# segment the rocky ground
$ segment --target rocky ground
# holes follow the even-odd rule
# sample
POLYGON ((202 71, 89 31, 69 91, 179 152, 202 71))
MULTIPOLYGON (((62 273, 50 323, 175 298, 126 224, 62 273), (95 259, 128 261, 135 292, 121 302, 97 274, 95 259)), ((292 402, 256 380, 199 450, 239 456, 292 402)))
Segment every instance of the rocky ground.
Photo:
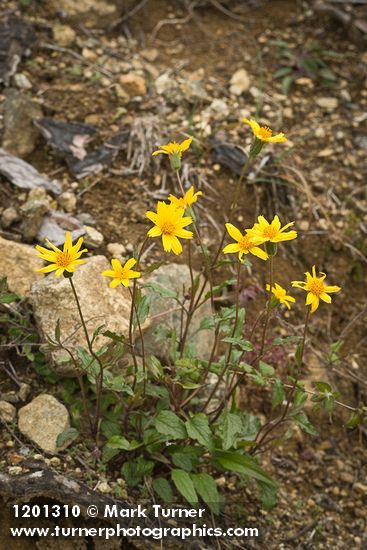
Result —
MULTIPOLYGON (((66 312, 69 334, 73 333, 77 317, 63 284, 51 284, 34 271, 40 266, 33 247, 47 238, 59 245, 68 229, 75 238, 83 234, 91 257, 85 270, 103 269, 110 257, 130 255, 149 227, 144 213, 171 192, 179 192, 164 160, 150 154, 160 144, 194 134, 196 142, 184 160, 183 183, 202 189, 204 207, 199 209, 199 221, 206 245, 215 247, 220 235, 224 210, 230 203, 243 156, 251 141, 251 132, 240 122, 243 117, 256 117, 290 138, 282 148, 267 148, 260 163, 250 172, 238 212, 238 225, 250 226, 259 213, 295 221, 300 238, 277 256, 278 282, 286 284, 316 263, 343 291, 335 307, 323 310, 313 319, 307 355, 309 381, 327 378, 340 393, 340 400, 355 407, 366 402, 366 312, 367 214, 366 197, 367 104, 366 9, 363 3, 342 2, 348 21, 316 2, 296 0, 232 2, 182 2, 151 0, 132 12, 134 1, 123 11, 118 2, 5 0, 1 3, 0 49, 0 276, 7 275, 10 289, 23 298, 20 306, 29 323, 21 329, 37 343, 51 333, 56 316, 66 312), (344 340, 337 362, 328 361, 331 343, 344 340)), ((240 487, 236 478, 219 479, 227 498, 226 516, 219 521, 240 525, 255 522, 261 529, 261 541, 240 542, 238 548, 367 548, 366 521, 366 431, 345 429, 348 411, 342 409, 330 418, 314 418, 321 436, 312 438, 298 433, 296 441, 276 448, 264 458, 264 464, 280 483, 280 504, 270 512, 261 509, 252 487, 240 487)), ((79 441, 56 454, 56 438, 68 425, 74 390, 70 381, 62 381, 29 350, 19 357, 19 339, 14 347, 0 350, 0 415, 5 424, 0 437, 0 471, 15 476, 31 471, 35 464, 44 464, 105 493, 135 501, 116 472, 103 470, 79 441)), ((118 297, 84 271, 79 286, 85 290, 82 307, 98 308, 98 322, 116 323, 116 312, 129 307, 123 290, 118 297)), ((265 273, 255 269, 242 282, 241 297, 256 313, 262 305, 265 273)), ((262 414, 267 410, 268 396, 261 393, 249 396, 243 391, 243 401, 262 414)), ((25 549, 34 544, 0 535, 0 547, 25 549)), ((36 548, 68 548, 67 542, 50 543, 35 540, 36 548)), ((147 262, 163 259, 159 245, 152 244, 147 262)), ((285 320, 301 329, 297 307, 285 320)), ((183 271, 175 265, 165 277, 174 282, 183 271)), ((80 540, 78 548, 99 548, 101 542, 80 540)), ((11 521, 5 510, 1 512, 1 526, 11 521)))

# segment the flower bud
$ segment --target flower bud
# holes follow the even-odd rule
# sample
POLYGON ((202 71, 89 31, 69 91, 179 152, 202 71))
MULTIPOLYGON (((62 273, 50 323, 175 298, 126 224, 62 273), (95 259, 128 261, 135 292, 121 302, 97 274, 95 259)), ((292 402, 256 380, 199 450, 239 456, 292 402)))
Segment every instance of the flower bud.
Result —
POLYGON ((256 137, 252 144, 250 150, 250 157, 254 158, 255 157, 260 153, 264 145, 264 141, 261 140, 257 138, 256 137))
POLYGON ((169 155, 171 166, 174 171, 176 171, 180 170, 181 166, 181 157, 179 153, 177 152, 175 152, 169 155))
POLYGON ((269 256, 275 256, 277 252, 277 243, 271 242, 272 241, 268 241, 266 242, 265 243, 265 250, 269 256))

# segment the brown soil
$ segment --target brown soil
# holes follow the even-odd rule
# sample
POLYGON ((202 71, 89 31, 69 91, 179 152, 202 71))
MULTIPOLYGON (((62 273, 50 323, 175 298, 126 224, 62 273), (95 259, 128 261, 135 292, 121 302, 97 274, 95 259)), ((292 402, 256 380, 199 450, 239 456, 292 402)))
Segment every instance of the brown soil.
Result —
MULTIPOLYGON (((253 116, 259 103, 250 91, 240 98, 229 98, 228 87, 232 74, 242 66, 248 71, 252 86, 261 90, 262 116, 288 136, 291 142, 284 155, 273 148, 270 162, 242 192, 237 224, 251 226, 258 214, 271 216, 277 211, 283 220, 294 219, 301 235, 297 241, 282 248, 276 259, 277 281, 286 286, 314 264, 327 271, 330 282, 344 288, 332 309, 325 306, 312 318, 309 379, 327 378, 340 393, 340 400, 354 406, 367 401, 365 327, 367 271, 365 165, 366 145, 366 56, 339 24, 312 11, 312 2, 289 0, 242 2, 229 2, 229 7, 240 6, 233 18, 208 3, 193 10, 190 21, 183 2, 153 0, 117 30, 86 29, 76 18, 71 21, 79 40, 66 51, 46 49, 45 44, 53 43, 51 29, 59 20, 47 3, 35 2, 33 10, 23 8, 24 15, 36 24, 38 41, 29 61, 21 65, 33 84, 32 95, 41 102, 45 116, 66 120, 84 121, 95 114, 101 142, 122 127, 130 127, 139 118, 158 117, 157 134, 152 142, 145 138, 150 151, 140 154, 150 166, 141 174, 129 173, 130 161, 125 150, 117 157, 112 168, 78 182, 76 193, 82 192, 76 210, 93 216, 106 241, 137 245, 147 230, 146 210, 154 208, 162 182, 166 177, 168 193, 176 188, 164 162, 150 163, 151 148, 170 139, 179 139, 208 104, 200 99, 184 101, 177 111, 175 103, 155 92, 155 76, 169 71, 173 79, 183 71, 186 76, 199 70, 212 98, 226 98, 232 106, 227 120, 213 123, 213 133, 224 131, 229 141, 248 147, 250 132, 239 123, 241 109, 253 116), (331 89, 300 70, 288 98, 281 97, 281 80, 272 77, 281 66, 274 40, 283 40, 298 51, 316 40, 327 53, 328 64, 338 78, 331 89), (147 74, 148 96, 122 106, 113 86, 119 75, 90 77, 86 70, 98 73, 99 58, 106 69, 109 62, 128 63, 138 59, 147 74), (345 341, 339 363, 330 366, 325 359, 331 343, 337 341, 341 333, 345 341), (71 51, 81 55, 83 44, 97 52, 91 65, 72 56, 71 51), (330 112, 316 106, 315 98, 337 97, 337 107, 330 112), (141 56, 142 50, 155 49, 159 52, 151 69, 141 56), (118 41, 119 32, 134 39, 123 44, 118 41), (356 138, 364 137, 364 147, 356 138)), ((227 521, 231 524, 260 526, 262 539, 237 548, 322 549, 367 548, 366 521, 366 432, 346 430, 347 411, 341 410, 328 420, 323 413, 313 418, 321 434, 315 438, 299 434, 295 443, 277 446, 263 461, 280 484, 280 505, 268 513, 261 509, 251 487, 240 488, 236 479, 226 479, 227 521)), ((210 216, 221 226, 234 192, 235 176, 228 170, 215 164, 210 140, 196 130, 201 149, 191 152, 186 161, 194 179, 203 190, 210 216)), ((43 173, 57 176, 67 190, 76 181, 61 160, 54 156, 40 136, 37 149, 28 160, 43 173)), ((87 456, 88 450, 80 448, 61 456, 60 469, 94 485, 101 472, 86 469, 78 458, 87 456)), ((1 470, 6 470, 25 442, 4 431, 0 450, 1 470)), ((24 197, 7 183, 0 186, 1 207, 22 203, 24 197)), ((43 387, 60 395, 61 387, 51 388, 27 366, 27 373, 17 371, 21 381, 31 381, 33 392, 43 387)), ((266 275, 259 260, 254 260, 254 271, 242 281, 242 289, 254 284, 263 287, 266 275)), ((218 241, 216 229, 203 210, 199 213, 205 239, 211 247, 218 241)), ((260 412, 268 412, 268 397, 260 393, 252 397, 252 406, 260 412)), ((301 329, 300 306, 285 317, 291 326, 301 329)), ((16 544, 0 537, 0 548, 27 549, 26 542, 16 544)), ((17 7, 16 2, 4 0, 0 13, 17 7)), ((255 312, 261 308, 265 297, 260 293, 254 305, 255 312)), ((1 391, 16 389, 5 376, 1 391)), ((155 245, 151 256, 162 259, 162 251, 155 245)), ((359 17, 366 17, 366 12, 358 8, 359 17)), ((244 390, 244 408, 249 399, 244 390)))

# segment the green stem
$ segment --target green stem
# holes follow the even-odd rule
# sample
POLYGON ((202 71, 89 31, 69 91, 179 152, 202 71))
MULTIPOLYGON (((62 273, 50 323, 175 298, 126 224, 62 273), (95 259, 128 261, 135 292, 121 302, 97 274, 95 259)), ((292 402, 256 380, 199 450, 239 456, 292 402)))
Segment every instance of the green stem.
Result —
MULTIPOLYGON (((129 288, 129 292, 131 297, 131 301, 134 308, 138 329, 141 342, 142 357, 143 369, 144 380, 143 383, 143 395, 145 398, 146 392, 146 370, 145 351, 143 334, 138 314, 138 312, 133 295, 133 291, 132 293, 130 286, 129 288)), ((133 345, 132 348, 133 350, 133 345)))
MULTIPOLYGON (((182 336, 180 338, 179 348, 180 358, 183 357, 185 345, 187 337, 190 324, 193 314, 193 309, 195 297, 194 278, 192 263, 191 250, 191 244, 189 240, 188 247, 188 252, 189 268, 191 285, 190 294, 190 302, 186 317, 186 321, 182 336)), ((182 312, 183 314, 183 307, 182 312)))
MULTIPOLYGON (((203 412, 210 403, 214 395, 222 381, 227 372, 230 365, 231 356, 233 347, 233 343, 230 343, 228 348, 224 365, 220 373, 217 381, 207 400, 202 409, 203 412)), ((238 259, 237 276, 236 301, 235 317, 234 324, 232 332, 232 338, 234 338, 236 333, 238 321, 239 313, 239 297, 240 277, 240 273, 241 263, 238 259)), ((220 411, 225 406, 226 400, 224 399, 220 407, 220 411)), ((228 376, 226 380, 226 384, 225 395, 226 395, 227 386, 228 382, 228 376)))
POLYGON ((103 365, 98 355, 94 352, 87 328, 82 311, 79 299, 73 282, 72 277, 68 277, 76 304, 87 344, 88 349, 92 357, 95 359, 99 366, 99 373, 98 377, 96 381, 96 408, 93 428, 93 432, 97 443, 98 443, 98 430, 100 417, 101 397, 103 385, 103 374, 104 370, 103 365))
POLYGON ((272 296, 273 280, 273 257, 271 254, 269 257, 269 294, 267 304, 266 314, 265 319, 262 336, 260 351, 258 355, 259 360, 263 355, 267 330, 270 317, 271 305, 272 296))
POLYGON ((266 437, 272 432, 281 424, 286 421, 286 417, 288 412, 298 384, 303 358, 310 313, 310 308, 306 306, 306 313, 303 334, 300 346, 300 350, 299 357, 296 362, 296 371, 294 380, 287 398, 287 401, 282 414, 276 419, 267 425, 265 424, 258 432, 255 440, 256 444, 250 451, 252 455, 260 448, 265 441, 266 437))
MULTIPOLYGON (((134 335, 133 324, 133 319, 135 308, 136 294, 137 282, 135 278, 133 280, 133 290, 131 294, 131 304, 129 320, 129 325, 128 334, 130 347, 134 366, 134 374, 132 386, 132 389, 135 390, 137 378, 138 366, 135 349, 134 335)), ((144 249, 148 241, 149 236, 146 236, 142 244, 137 257, 136 268, 137 269, 144 249)), ((144 345, 142 338, 142 350, 144 345)))

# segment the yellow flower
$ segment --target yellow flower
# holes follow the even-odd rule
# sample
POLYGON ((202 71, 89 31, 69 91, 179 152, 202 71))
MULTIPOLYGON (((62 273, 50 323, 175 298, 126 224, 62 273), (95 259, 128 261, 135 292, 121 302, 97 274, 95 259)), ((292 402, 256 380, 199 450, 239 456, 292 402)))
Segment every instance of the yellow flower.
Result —
POLYGON ((159 149, 153 152, 152 155, 155 156, 159 154, 166 154, 170 156, 174 154, 178 154, 180 158, 184 152, 190 148, 193 138, 191 137, 180 143, 174 142, 170 142, 167 144, 159 147, 159 149))
POLYGON ((52 251, 39 245, 35 248, 41 253, 36 256, 51 264, 36 271, 46 273, 56 270, 55 277, 59 277, 65 271, 72 273, 75 271, 77 265, 85 263, 85 260, 79 260, 80 256, 85 252, 87 252, 87 248, 80 250, 84 238, 80 237, 76 244, 73 246, 71 239, 70 232, 66 232, 65 241, 63 246, 63 250, 61 250, 55 246, 47 239, 46 240, 47 244, 51 247, 52 251))
POLYGON ((157 212, 147 211, 146 216, 154 223, 154 227, 148 231, 148 237, 155 237, 162 236, 162 243, 165 251, 170 252, 171 250, 177 255, 181 254, 183 248, 178 238, 192 239, 193 233, 183 228, 192 223, 192 218, 189 216, 184 217, 184 208, 179 208, 173 203, 167 204, 163 202, 159 201, 157 205, 157 212))
POLYGON ((281 224, 277 214, 270 224, 263 216, 258 216, 258 223, 255 223, 253 227, 248 232, 252 240, 257 244, 261 244, 268 241, 274 243, 291 240, 297 238, 297 232, 293 230, 286 232, 284 231, 295 224, 292 221, 281 228, 281 224))
POLYGON ((223 250, 224 254, 231 253, 238 253, 239 260, 241 260, 243 255, 250 253, 264 260, 268 260, 268 254, 254 243, 251 238, 249 234, 242 234, 240 230, 230 223, 226 223, 226 228, 230 236, 238 242, 227 245, 223 250))
POLYGON ((292 286, 296 288, 300 288, 308 292, 306 299, 306 305, 311 305, 311 313, 315 312, 319 306, 320 299, 327 303, 331 303, 331 297, 327 294, 331 293, 338 292, 342 289, 337 286, 328 286, 323 282, 326 277, 326 274, 321 272, 321 277, 317 277, 315 265, 312 268, 312 275, 308 272, 305 273, 306 277, 306 281, 293 281, 292 286))
MULTIPOLYGON (((294 303, 295 302, 295 298, 289 295, 287 295, 287 291, 278 284, 274 282, 274 286, 272 286, 272 293, 275 297, 280 303, 286 305, 287 309, 291 309, 291 307, 290 303, 294 303)), ((270 286, 268 283, 266 286, 266 290, 268 291, 270 290, 270 286)))
POLYGON ((140 277, 140 272, 134 271, 130 269, 136 264, 136 258, 130 258, 123 267, 118 259, 111 259, 112 270, 107 270, 102 273, 103 276, 112 277, 113 279, 109 284, 110 288, 114 288, 120 284, 125 285, 123 286, 128 287, 130 283, 129 279, 136 278, 140 277))
POLYGON ((272 131, 269 127, 265 126, 266 127, 261 127, 256 121, 243 118, 243 122, 250 125, 253 132, 256 138, 261 141, 266 142, 283 142, 288 141, 283 132, 275 135, 274 136, 272 131))
POLYGON ((192 185, 191 188, 185 193, 184 197, 182 197, 178 198, 171 194, 169 196, 169 200, 178 207, 185 208, 195 203, 200 195, 202 195, 201 191, 194 193, 194 188, 192 185))

